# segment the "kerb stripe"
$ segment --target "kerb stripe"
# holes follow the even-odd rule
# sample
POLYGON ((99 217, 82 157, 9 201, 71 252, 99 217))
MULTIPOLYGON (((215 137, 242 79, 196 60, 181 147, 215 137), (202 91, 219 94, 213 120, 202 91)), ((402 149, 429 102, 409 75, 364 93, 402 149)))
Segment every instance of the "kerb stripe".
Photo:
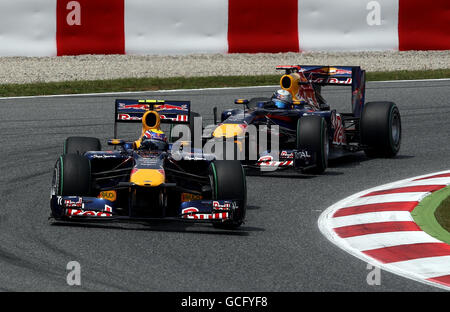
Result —
POLYGON ((342 238, 371 234, 378 233, 392 232, 405 231, 421 231, 420 227, 414 222, 410 221, 395 221, 393 222, 383 222, 364 224, 354 225, 334 228, 333 230, 342 238))
POLYGON ((416 201, 409 202, 394 202, 378 203, 348 207, 337 210, 333 215, 333 217, 339 217, 357 214, 373 212, 390 211, 408 211, 410 212, 417 206, 418 202, 416 201))
POLYGON ((419 185, 417 186, 410 186, 395 188, 385 190, 375 191, 367 194, 361 197, 375 196, 377 195, 392 194, 397 193, 418 192, 433 192, 440 189, 444 188, 446 185, 419 185))
POLYGON ((400 245, 376 249, 363 251, 367 255, 378 260, 379 261, 384 263, 388 263, 401 261, 405 261, 414 259, 430 257, 445 256, 450 255, 450 245, 443 243, 420 243, 416 244, 410 244, 400 245))

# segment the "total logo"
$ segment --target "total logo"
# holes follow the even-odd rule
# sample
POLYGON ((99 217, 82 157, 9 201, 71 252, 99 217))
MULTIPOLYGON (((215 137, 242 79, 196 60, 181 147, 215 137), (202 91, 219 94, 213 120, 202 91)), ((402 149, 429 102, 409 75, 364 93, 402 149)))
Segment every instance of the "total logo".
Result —
POLYGON ((303 150, 305 151, 299 151, 295 153, 295 158, 298 159, 302 159, 311 158, 311 155, 307 152, 309 151, 303 150))

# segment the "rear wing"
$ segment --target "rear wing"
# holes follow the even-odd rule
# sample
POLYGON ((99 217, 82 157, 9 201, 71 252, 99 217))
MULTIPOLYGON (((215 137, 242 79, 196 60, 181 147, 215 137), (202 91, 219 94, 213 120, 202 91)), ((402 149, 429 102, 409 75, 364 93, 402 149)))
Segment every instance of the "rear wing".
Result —
POLYGON ((157 112, 160 116, 161 123, 178 124, 185 124, 189 123, 190 109, 190 101, 160 100, 147 100, 125 99, 116 99, 115 104, 114 138, 117 138, 117 123, 133 123, 131 122, 141 123, 143 115, 148 111, 152 110, 157 112))
POLYGON ((289 74, 297 72, 302 72, 309 81, 314 85, 325 86, 325 85, 346 86, 352 86, 352 110, 355 117, 360 117, 364 106, 365 96, 365 70, 363 70, 358 66, 332 66, 310 65, 283 65, 281 66, 277 66, 276 70, 285 70, 286 74, 289 74))

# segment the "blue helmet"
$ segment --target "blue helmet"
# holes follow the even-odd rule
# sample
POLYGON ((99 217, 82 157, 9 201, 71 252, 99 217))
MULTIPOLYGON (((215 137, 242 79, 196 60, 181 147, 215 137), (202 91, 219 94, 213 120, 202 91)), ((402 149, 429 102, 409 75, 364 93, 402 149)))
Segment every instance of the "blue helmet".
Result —
POLYGON ((275 92, 272 96, 272 102, 277 108, 282 109, 286 109, 291 107, 292 103, 292 95, 286 90, 280 89, 275 92))
POLYGON ((285 102, 277 99, 273 99, 272 101, 278 109, 285 109, 289 108, 289 104, 288 104, 285 102))

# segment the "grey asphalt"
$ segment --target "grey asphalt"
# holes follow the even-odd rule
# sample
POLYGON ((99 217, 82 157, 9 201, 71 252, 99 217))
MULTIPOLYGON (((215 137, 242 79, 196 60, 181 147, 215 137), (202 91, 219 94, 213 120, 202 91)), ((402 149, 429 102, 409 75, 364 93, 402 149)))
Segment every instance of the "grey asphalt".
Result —
MULTIPOLYGON (((270 95, 274 88, 246 88, 240 89, 167 92, 152 92, 141 94, 0 99, 0 144, 1 150, 0 175, 0 290, 11 291, 260 291, 304 292, 309 291, 440 291, 435 288, 382 271, 380 286, 368 286, 366 279, 371 270, 367 269, 367 264, 346 253, 328 241, 319 231, 317 221, 322 211, 342 198, 371 187, 409 177, 449 169, 450 165, 450 81, 368 83, 366 101, 387 100, 396 102, 400 110, 403 124, 403 141, 399 156, 393 159, 369 159, 362 152, 333 163, 323 176, 309 176, 289 173, 247 177, 249 205, 246 224, 234 232, 213 229, 210 225, 159 224, 153 225, 130 224, 54 226, 48 223, 50 186, 53 166, 62 149, 64 139, 71 135, 98 136, 104 145, 113 132, 113 104, 115 98, 187 99, 192 101, 193 110, 210 117, 214 104, 220 109, 233 106, 233 99, 270 95), (66 282, 68 261, 78 261, 81 266, 81 286, 69 286, 66 282)), ((330 87, 323 91, 332 108, 349 112, 350 91, 347 87, 330 87)))

